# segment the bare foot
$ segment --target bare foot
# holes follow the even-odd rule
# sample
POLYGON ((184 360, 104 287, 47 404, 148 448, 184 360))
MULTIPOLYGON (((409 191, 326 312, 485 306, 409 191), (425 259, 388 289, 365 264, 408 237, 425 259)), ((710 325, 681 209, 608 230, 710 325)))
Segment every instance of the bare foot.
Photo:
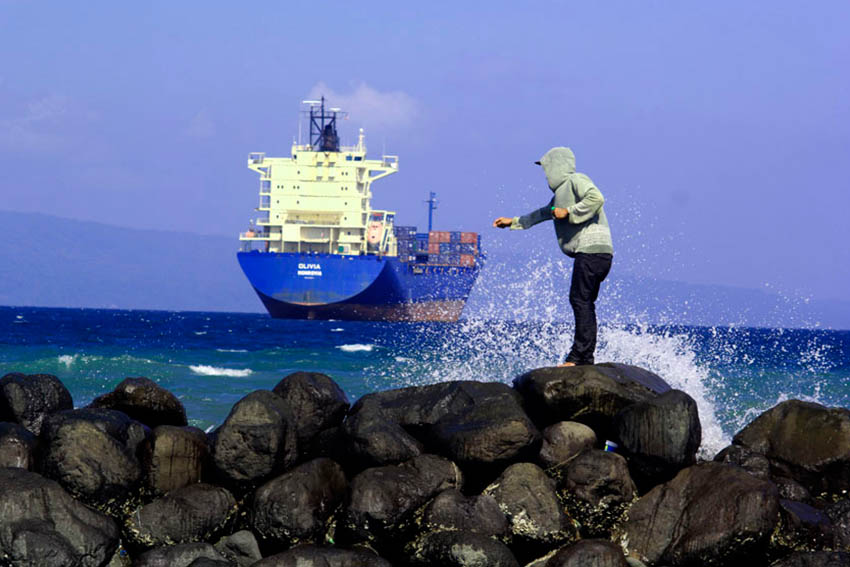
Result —
POLYGON ((557 366, 560 367, 572 367, 576 366, 576 363, 575 362, 567 361, 557 366))

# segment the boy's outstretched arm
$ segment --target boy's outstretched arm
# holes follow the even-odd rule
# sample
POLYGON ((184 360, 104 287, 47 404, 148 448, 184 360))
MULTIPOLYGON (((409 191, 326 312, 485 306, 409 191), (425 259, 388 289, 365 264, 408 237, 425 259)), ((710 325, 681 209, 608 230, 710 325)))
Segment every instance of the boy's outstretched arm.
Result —
POLYGON ((517 217, 499 217, 493 221, 493 226, 497 228, 510 228, 516 230, 529 228, 543 221, 552 220, 553 216, 557 218, 565 218, 562 216, 557 216, 559 212, 563 212, 565 217, 566 209, 558 209, 552 210, 554 198, 549 204, 525 215, 517 217))

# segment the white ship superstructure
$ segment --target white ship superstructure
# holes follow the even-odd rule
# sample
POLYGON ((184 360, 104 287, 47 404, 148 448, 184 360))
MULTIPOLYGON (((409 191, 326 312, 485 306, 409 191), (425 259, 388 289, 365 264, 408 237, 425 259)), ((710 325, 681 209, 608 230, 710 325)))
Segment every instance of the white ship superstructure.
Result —
POLYGON ((398 156, 385 155, 379 160, 366 158, 365 136, 361 127, 356 146, 340 146, 335 121, 344 114, 337 108, 325 109, 324 97, 321 101, 305 101, 310 122, 310 139, 308 144, 293 143, 290 157, 266 157, 264 153, 251 153, 248 160, 248 168, 260 174, 260 186, 258 214, 253 227, 240 235, 244 250, 248 251, 258 246, 260 250, 270 252, 354 255, 373 254, 396 255, 396 248, 393 234, 394 212, 371 209, 371 183, 398 171, 398 156))

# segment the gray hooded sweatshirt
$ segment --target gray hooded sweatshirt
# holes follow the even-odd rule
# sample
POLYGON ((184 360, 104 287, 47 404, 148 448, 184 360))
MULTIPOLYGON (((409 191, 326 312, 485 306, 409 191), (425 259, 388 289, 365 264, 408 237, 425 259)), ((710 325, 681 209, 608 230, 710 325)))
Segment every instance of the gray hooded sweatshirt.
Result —
POLYGON ((575 156, 571 149, 566 147, 556 147, 549 150, 540 160, 550 188, 555 194, 548 205, 523 216, 514 218, 510 229, 525 229, 547 220, 553 220, 556 234, 560 248, 567 256, 574 257, 576 253, 601 253, 614 254, 610 230, 603 207, 604 197, 589 177, 575 171, 575 156), (554 219, 551 207, 566 208, 569 212, 566 219, 554 219))

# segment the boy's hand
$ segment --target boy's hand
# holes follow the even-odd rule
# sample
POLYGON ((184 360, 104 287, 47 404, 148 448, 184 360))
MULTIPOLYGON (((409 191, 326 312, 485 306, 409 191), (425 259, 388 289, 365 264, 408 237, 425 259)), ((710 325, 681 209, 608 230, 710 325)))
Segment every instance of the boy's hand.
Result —
POLYGON ((569 212, 568 209, 555 207, 554 209, 553 207, 553 217, 556 219, 564 219, 568 216, 569 212))
POLYGON ((493 222, 493 227, 500 228, 507 228, 511 226, 513 219, 505 217, 497 217, 493 222))

